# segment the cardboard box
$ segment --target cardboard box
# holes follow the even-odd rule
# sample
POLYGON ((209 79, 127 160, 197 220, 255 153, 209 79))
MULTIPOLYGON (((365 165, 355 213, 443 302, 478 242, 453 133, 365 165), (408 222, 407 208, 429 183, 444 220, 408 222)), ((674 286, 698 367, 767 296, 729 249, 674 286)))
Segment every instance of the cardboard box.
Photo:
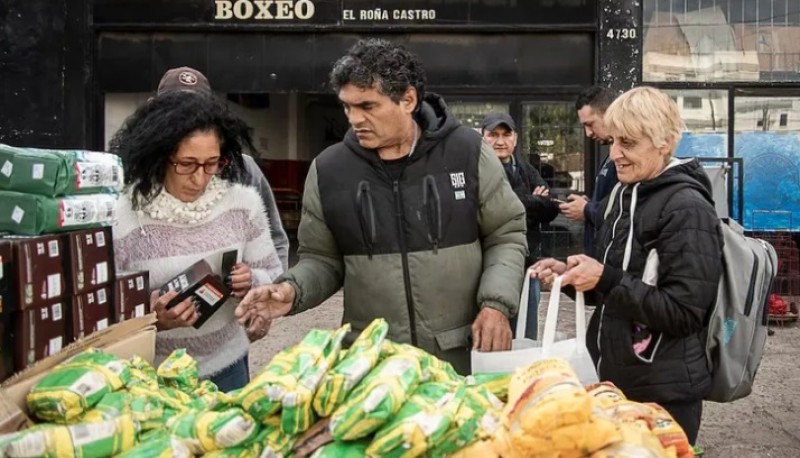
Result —
POLYGON ((198 318, 194 325, 195 328, 200 328, 230 296, 231 292, 216 274, 214 274, 210 266, 204 259, 196 263, 161 287, 160 293, 164 294, 170 291, 177 291, 178 295, 167 305, 168 309, 187 299, 191 298, 197 304, 198 318))
POLYGON ((32 365, 36 362, 60 352, 62 348, 68 344, 67 314, 70 306, 69 301, 62 300, 43 306, 30 307, 14 313, 14 364, 15 370, 20 371, 32 365))
POLYGON ((156 338, 155 317, 153 314, 114 325, 102 331, 95 333, 68 346, 60 352, 37 363, 25 370, 16 374, 0 385, 0 432, 12 432, 3 428, 11 428, 15 424, 19 426, 16 430, 26 427, 28 424, 19 420, 20 415, 28 414, 26 398, 32 387, 47 373, 55 367, 89 348, 97 348, 125 359, 137 355, 152 363, 155 357, 155 342, 156 338), (7 408, 4 416, 2 404, 4 397, 15 409, 7 408))
POLYGON ((112 315, 112 310, 113 298, 110 287, 106 286, 83 294, 77 295, 72 297, 71 326, 70 341, 81 339, 95 332, 108 328, 110 324, 113 324, 112 315))
POLYGON ((12 288, 12 294, 19 309, 38 306, 51 305, 66 294, 63 261, 64 252, 62 241, 58 235, 30 236, 6 236, 4 240, 12 244, 12 255, 14 262, 10 264, 12 288))
POLYGON ((114 264, 113 239, 111 227, 104 227, 71 232, 61 236, 65 246, 64 269, 68 277, 69 290, 72 295, 79 295, 109 284, 114 280, 114 264))
POLYGON ((139 271, 137 272, 117 272, 113 290, 114 295, 112 313, 114 322, 119 322, 134 318, 140 317, 150 313, 150 298, 149 275, 149 271, 139 271))
POLYGON ((12 279, 13 257, 12 244, 8 241, 0 239, 0 319, 16 309, 16 301, 13 295, 14 288, 12 279))

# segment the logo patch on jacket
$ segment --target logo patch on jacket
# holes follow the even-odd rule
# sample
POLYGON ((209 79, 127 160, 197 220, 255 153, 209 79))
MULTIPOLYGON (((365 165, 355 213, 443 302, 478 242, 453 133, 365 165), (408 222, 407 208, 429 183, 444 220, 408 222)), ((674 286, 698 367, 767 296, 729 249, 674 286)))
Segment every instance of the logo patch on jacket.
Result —
POLYGON ((465 173, 463 172, 450 173, 451 183, 455 192, 455 200, 462 200, 466 198, 466 194, 464 190, 466 184, 465 173))

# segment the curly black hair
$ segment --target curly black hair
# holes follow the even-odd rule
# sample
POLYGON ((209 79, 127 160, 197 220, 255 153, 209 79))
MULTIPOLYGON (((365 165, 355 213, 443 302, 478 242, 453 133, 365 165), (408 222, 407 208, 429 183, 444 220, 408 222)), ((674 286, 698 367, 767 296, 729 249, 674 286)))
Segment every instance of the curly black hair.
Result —
POLYGON ((419 58, 404 47, 388 40, 371 38, 373 39, 362 39, 349 49, 348 53, 335 63, 329 76, 330 84, 337 94, 344 85, 351 84, 363 89, 371 88, 377 83, 377 90, 382 94, 391 98, 394 102, 398 102, 409 87, 413 87, 417 90, 418 105, 423 100, 427 80, 425 71, 419 58))
POLYGON ((233 182, 244 183, 249 179, 241 154, 256 152, 252 139, 252 129, 244 122, 229 111, 227 107, 210 95, 186 91, 175 91, 153 98, 129 116, 110 142, 109 151, 120 156, 122 160, 127 184, 131 189, 131 199, 135 210, 147 204, 162 191, 170 156, 176 152, 180 143, 191 134, 197 131, 215 131, 221 142, 221 156, 229 161, 219 178, 233 182))
POLYGON ((577 98, 575 105, 576 110, 581 110, 584 106, 588 105, 592 107, 592 109, 600 113, 605 113, 606 110, 616 98, 615 93, 609 89, 599 86, 590 86, 582 91, 577 98))

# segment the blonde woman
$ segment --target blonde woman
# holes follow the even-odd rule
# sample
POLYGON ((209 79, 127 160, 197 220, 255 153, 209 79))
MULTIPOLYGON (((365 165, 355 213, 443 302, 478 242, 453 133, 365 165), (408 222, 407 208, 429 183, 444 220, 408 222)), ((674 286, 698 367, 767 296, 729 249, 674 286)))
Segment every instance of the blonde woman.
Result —
POLYGON ((722 271, 721 256, 722 243, 709 180, 697 160, 679 160, 672 157, 684 127, 676 103, 664 93, 652 87, 639 87, 622 94, 606 111, 605 122, 613 141, 610 156, 615 165, 619 181, 604 207, 605 219, 598 234, 595 257, 583 255, 570 257, 566 264, 549 258, 535 264, 535 274, 547 284, 558 274, 565 274, 564 283, 573 285, 577 291, 594 291, 598 296, 598 303, 587 332, 587 345, 595 361, 600 378, 615 383, 631 399, 642 402, 657 402, 666 408, 685 430, 691 443, 695 443, 702 416, 702 400, 712 385, 701 336, 707 313, 715 302, 718 282, 722 271), (649 257, 658 257, 657 268, 644 270, 649 257))

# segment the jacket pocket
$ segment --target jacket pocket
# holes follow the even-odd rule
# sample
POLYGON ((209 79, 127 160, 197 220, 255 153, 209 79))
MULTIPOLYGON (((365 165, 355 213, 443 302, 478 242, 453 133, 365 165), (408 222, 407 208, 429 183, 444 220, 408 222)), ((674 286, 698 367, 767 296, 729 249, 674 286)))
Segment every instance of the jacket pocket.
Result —
POLYGON ((472 333, 471 328, 471 324, 467 324, 459 327, 437 333, 435 337, 438 349, 442 351, 446 351, 461 348, 469 348, 472 333))

